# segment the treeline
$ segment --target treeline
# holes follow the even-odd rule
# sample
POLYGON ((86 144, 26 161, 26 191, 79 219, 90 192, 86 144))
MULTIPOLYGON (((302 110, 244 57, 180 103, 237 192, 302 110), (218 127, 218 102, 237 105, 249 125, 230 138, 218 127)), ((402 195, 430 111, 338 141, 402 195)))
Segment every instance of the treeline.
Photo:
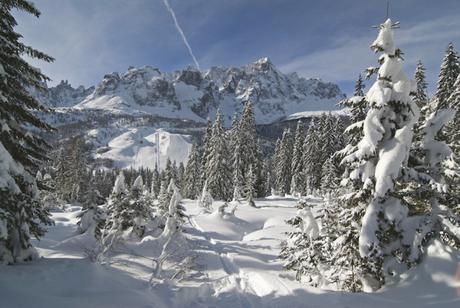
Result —
POLYGON ((185 168, 182 162, 178 164, 168 159, 165 168, 160 172, 157 167, 153 169, 141 167, 136 169, 130 168, 120 170, 116 168, 109 169, 91 168, 92 162, 90 155, 90 149, 83 136, 75 136, 63 142, 55 152, 54 158, 49 166, 43 166, 38 172, 36 177, 40 187, 42 188, 42 195, 48 208, 59 207, 67 203, 72 203, 77 202, 83 204, 86 196, 91 192, 96 191, 102 200, 107 200, 111 193, 117 177, 122 171, 128 190, 132 187, 136 179, 140 176, 143 181, 143 190, 148 191, 153 197, 158 198, 162 185, 167 187, 172 178, 179 188, 182 187, 184 176, 185 168))

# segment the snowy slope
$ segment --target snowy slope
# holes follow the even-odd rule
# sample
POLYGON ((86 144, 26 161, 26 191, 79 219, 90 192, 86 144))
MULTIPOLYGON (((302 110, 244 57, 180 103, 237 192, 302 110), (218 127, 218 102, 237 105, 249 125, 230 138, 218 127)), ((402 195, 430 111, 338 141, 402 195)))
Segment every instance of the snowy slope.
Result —
MULTIPOLYGON (((270 198, 256 201, 257 209, 240 203, 234 215, 222 216, 215 211, 210 214, 202 214, 194 201, 185 201, 186 212, 192 217, 184 229, 199 256, 197 260, 201 272, 181 281, 156 281, 152 286, 148 283, 152 270, 151 251, 156 248, 150 240, 128 245, 103 264, 91 263, 84 250, 93 243, 83 236, 75 236, 77 207, 71 207, 68 212, 52 214, 56 223, 42 241, 36 243, 43 258, 35 263, 0 267, 0 307, 134 307, 289 307, 362 308, 366 307, 383 308, 458 307, 460 303, 460 254, 434 242, 428 249, 428 256, 423 264, 391 283, 384 289, 372 294, 355 294, 317 289, 300 284, 293 279, 292 273, 283 270, 282 263, 278 258, 280 240, 285 238, 289 228, 283 221, 294 216, 296 200, 285 198, 270 198)), ((321 206, 321 200, 309 199, 321 206)), ((213 204, 215 210, 222 203, 213 204)))
POLYGON ((150 127, 141 127, 129 128, 130 127, 115 132, 105 129, 93 129, 88 132, 89 141, 95 146, 95 158, 103 160, 111 160, 116 168, 135 168, 146 167, 154 169, 156 164, 158 152, 160 156, 160 169, 164 169, 168 158, 173 161, 186 163, 191 146, 191 142, 189 136, 171 133, 161 129, 157 129, 150 127), (155 139, 159 137, 159 149, 155 139))
POLYGON ((204 122, 209 117, 213 117, 219 107, 223 113, 225 121, 229 122, 234 112, 241 112, 244 102, 249 101, 253 103, 256 119, 259 124, 271 123, 293 113, 305 111, 332 110, 337 109, 336 103, 345 97, 337 85, 317 79, 306 79, 294 74, 282 74, 268 58, 263 58, 255 62, 238 68, 213 67, 205 71, 199 71, 191 67, 170 73, 164 73, 153 67, 130 68, 123 74, 115 73, 107 74, 99 84, 89 89, 79 88, 74 90, 66 82, 48 90, 50 94, 39 96, 39 99, 46 104, 57 107, 70 107, 77 110, 92 110, 97 109, 116 113, 135 115, 141 114, 158 115, 169 118, 192 120, 198 122, 204 122))

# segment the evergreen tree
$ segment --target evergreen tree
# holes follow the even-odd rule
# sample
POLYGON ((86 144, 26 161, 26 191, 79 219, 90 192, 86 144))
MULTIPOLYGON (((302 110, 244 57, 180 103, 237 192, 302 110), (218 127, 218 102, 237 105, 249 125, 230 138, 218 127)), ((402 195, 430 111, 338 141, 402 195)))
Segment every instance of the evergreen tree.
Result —
POLYGON ((454 111, 456 115, 450 122, 446 124, 445 133, 446 139, 449 145, 453 151, 456 159, 460 158, 460 129, 459 131, 460 123, 460 75, 459 75, 454 85, 453 91, 449 98, 449 107, 454 111))
POLYGON ((324 114, 322 117, 322 121, 320 121, 320 126, 318 130, 319 136, 319 140, 321 140, 320 153, 320 161, 323 165, 329 158, 333 156, 338 149, 338 139, 336 133, 336 128, 334 118, 330 113, 328 115, 324 114))
POLYGON ((81 203, 90 188, 88 185, 89 181, 90 175, 87 169, 87 165, 86 154, 87 151, 84 139, 80 136, 78 136, 73 139, 71 143, 70 164, 69 169, 67 173, 67 178, 71 180, 73 184, 71 192, 71 201, 76 201, 81 203))
POLYGON ((449 104, 448 100, 460 71, 459 59, 457 53, 455 52, 453 44, 449 42, 446 52, 445 56, 442 63, 437 86, 436 98, 437 100, 437 109, 443 109, 448 108, 449 104))
POLYGON ((119 240, 122 235, 122 232, 128 228, 130 223, 130 217, 126 214, 129 210, 129 201, 127 187, 126 189, 125 176, 121 170, 117 177, 111 194, 108 202, 107 211, 107 217, 102 234, 101 240, 105 252, 109 251, 115 243, 119 240))
POLYGON ((147 224, 153 219, 151 215, 151 205, 147 201, 151 199, 145 198, 143 180, 141 176, 137 177, 132 186, 129 193, 127 189, 123 172, 120 172, 115 182, 113 190, 109 200, 108 209, 108 216, 104 228, 102 241, 105 253, 116 243, 120 240, 133 237, 138 240, 144 236, 147 224))
MULTIPOLYGON (((359 248, 360 256, 367 261, 368 272, 361 277, 363 284, 375 289, 380 287, 386 281, 382 271, 383 263, 389 256, 407 253, 407 247, 402 239, 405 235, 402 222, 407 214, 407 208, 398 197, 393 194, 395 190, 395 183, 402 180, 401 175, 401 169, 407 165, 408 150, 412 142, 413 132, 413 127, 418 119, 419 111, 417 106, 409 96, 413 86, 402 71, 402 64, 401 51, 394 46, 393 39, 393 29, 395 25, 389 19, 381 25, 379 34, 371 47, 374 51, 383 53, 379 60, 380 66, 377 80, 367 94, 370 108, 365 119, 363 140, 358 143, 357 150, 344 158, 344 163, 354 164, 354 170, 349 176, 354 179, 359 178, 362 183, 362 191, 372 190, 372 194, 362 194, 363 199, 356 201, 368 204, 363 217, 359 238, 359 248), (383 93, 384 89, 399 92, 384 97, 378 93, 383 93), (400 215, 392 216, 385 209, 399 210, 400 215), (399 71, 399 75, 393 75, 393 71, 399 71), (400 84, 396 90, 393 84, 400 84)), ((386 268, 387 273, 391 273, 395 268, 386 268)))
POLYGON ((304 170, 303 180, 302 180, 305 185, 305 190, 303 194, 313 193, 320 188, 321 170, 322 167, 320 153, 320 142, 318 134, 318 128, 315 119, 312 119, 304 142, 302 162, 304 170))
POLYGON ((243 188, 244 180, 242 172, 241 153, 240 144, 238 140, 238 137, 236 135, 235 144, 235 148, 231 149, 233 150, 233 158, 232 163, 233 163, 232 167, 233 173, 233 199, 234 201, 238 201, 242 199, 243 192, 243 188))
POLYGON ((161 216, 167 213, 171 196, 170 192, 168 190, 168 185, 166 181, 162 179, 160 189, 158 197, 158 214, 161 216))
POLYGON ((245 197, 249 205, 255 207, 255 204, 254 199, 256 196, 256 184, 257 178, 256 174, 253 169, 252 166, 250 166, 246 181, 245 183, 244 192, 245 197))
POLYGON ((191 150, 189 154, 188 160, 184 175, 184 182, 182 190, 183 193, 186 198, 194 199, 198 197, 200 193, 201 181, 201 162, 198 150, 196 144, 193 144, 191 150))
POLYGON ((340 106, 341 105, 350 109, 350 122, 354 124, 347 128, 346 132, 349 138, 349 144, 344 150, 344 154, 352 152, 356 150, 356 146, 359 141, 362 137, 363 123, 364 119, 365 119, 368 106, 365 96, 364 91, 365 86, 362 79, 360 74, 356 83, 354 95, 350 98, 340 102, 340 106))
POLYGON ((22 36, 14 30, 17 22, 11 11, 16 10, 39 17, 40 13, 31 2, 23 0, 1 1, 0 21, 0 170, 2 176, 0 191, 0 263, 12 263, 30 260, 36 258, 38 254, 30 242, 31 237, 41 238, 46 231, 43 225, 50 225, 49 213, 40 202, 34 175, 38 168, 39 163, 47 160, 45 151, 49 147, 39 134, 40 131, 50 131, 51 127, 37 117, 33 112, 38 110, 45 111, 45 109, 29 92, 30 88, 43 89, 43 82, 50 80, 38 70, 30 65, 24 60, 24 56, 48 62, 54 61, 51 57, 21 42, 22 36))
POLYGON ((326 269, 321 262, 318 262, 318 256, 324 251, 323 246, 325 242, 320 238, 319 227, 308 205, 304 200, 300 200, 297 206, 298 210, 295 217, 286 222, 293 227, 294 231, 289 233, 288 240, 282 243, 282 248, 280 254, 281 259, 285 259, 285 269, 296 271, 296 279, 300 281, 305 280, 312 286, 322 286, 322 271, 326 269))
POLYGON ((336 191, 339 186, 339 180, 338 169, 336 165, 334 157, 330 157, 330 158, 326 160, 326 161, 322 167, 321 190, 322 192, 326 194, 330 194, 335 191, 336 191))
POLYGON ((131 221, 131 233, 136 236, 137 239, 141 239, 145 234, 147 230, 147 226, 153 219, 151 213, 152 201, 150 197, 145 192, 143 179, 140 174, 136 179, 131 189, 130 200, 130 209, 129 214, 131 221))
POLYGON ((229 147, 232 149, 236 148, 240 144, 238 140, 239 138, 239 121, 236 113, 234 113, 232 117, 231 127, 228 133, 229 137, 230 143, 229 147))
POLYGON ((71 188, 71 184, 70 180, 67 176, 69 167, 69 161, 67 153, 63 146, 58 149, 57 156, 55 163, 56 175, 56 189, 58 197, 62 200, 66 200, 66 201, 70 200, 71 188))
POLYGON ((333 133, 335 141, 334 142, 333 152, 335 156, 336 155, 340 153, 336 153, 343 149, 346 145, 346 141, 344 137, 345 125, 342 117, 338 116, 335 121, 333 129, 333 133))
POLYGON ((211 146, 206 163, 206 172, 209 191, 213 197, 222 200, 230 200, 232 196, 232 176, 230 168, 230 155, 226 141, 225 133, 223 127, 222 116, 219 111, 218 111, 215 123, 213 124, 212 135, 210 141, 211 146))
POLYGON ((355 84, 355 88, 353 96, 358 96, 363 97, 365 96, 364 91, 365 86, 362 78, 361 73, 358 77, 358 79, 355 84))
POLYGON ((289 129, 285 129, 282 138, 280 142, 278 155, 276 163, 276 187, 277 191, 283 195, 290 193, 291 175, 292 158, 293 144, 292 137, 289 129))
POLYGON ((179 225, 178 226, 182 225, 184 221, 184 220, 187 216, 185 213, 185 209, 182 202, 182 197, 179 190, 177 186, 175 185, 174 180, 171 180, 168 186, 167 190, 170 197, 168 209, 168 217, 169 217, 173 216, 175 220, 179 225))
POLYGON ((163 172, 163 179, 167 182, 165 183, 170 183, 171 179, 172 180, 176 181, 176 172, 175 172, 173 164, 169 158, 170 157, 168 157, 165 168, 163 172))
POLYGON ((160 193, 162 181, 161 180, 160 174, 158 170, 158 166, 156 165, 155 164, 155 168, 153 171, 151 187, 151 189, 150 191, 153 198, 158 198, 160 193))
POLYGON ((264 164, 262 151, 260 145, 260 140, 257 140, 256 147, 255 158, 253 170, 255 174, 256 178, 256 196, 259 197, 265 197, 267 194, 265 187, 266 187, 266 182, 267 178, 266 169, 264 168, 264 164))
POLYGON ((257 166, 258 155, 260 150, 258 147, 257 137, 256 126, 255 118, 251 102, 247 101, 245 104, 241 118, 239 123, 238 132, 239 149, 241 150, 240 156, 241 160, 241 172, 245 181, 246 181, 246 176, 249 171, 249 166, 257 166))
MULTIPOLYGON (((77 231, 81 234, 86 232, 90 232, 93 237, 99 239, 101 235, 101 230, 103 229, 105 221, 105 211, 98 206, 102 205, 105 201, 97 189, 90 189, 87 195, 84 196, 82 203, 82 210, 77 216, 78 221, 77 224, 77 231)), ((90 187, 94 187, 94 183, 93 180, 90 184, 90 187)))
POLYGON ((211 212, 212 211, 212 207, 213 199, 211 195, 208 190, 207 186, 207 182, 205 182, 203 186, 202 192, 200 197, 198 200, 198 206, 202 208, 207 212, 211 212))
MULTIPOLYGON (((424 122, 427 113, 429 113, 429 101, 427 93, 427 84, 425 74, 425 69, 421 61, 418 61, 416 69, 414 76, 414 79, 416 83, 416 91, 411 93, 414 101, 420 109, 420 115, 418 123, 415 124, 414 129, 414 142, 419 143, 423 137, 422 134, 422 130, 421 126, 424 122)), ((419 145, 416 144, 415 147, 419 149, 419 145)))
POLYGON ((421 61, 418 61, 414 77, 416 84, 416 88, 417 86, 415 93, 413 94, 414 98, 414 101, 418 106, 421 110, 427 105, 428 101, 427 88, 427 84, 425 75, 425 71, 426 71, 421 61))
POLYGON ((305 136, 303 129, 302 121, 298 120, 294 140, 291 169, 292 178, 291 181, 291 194, 294 195, 301 194, 302 191, 305 184, 303 182, 303 166, 302 162, 303 162, 302 158, 303 154, 303 147, 305 136))
MULTIPOLYGON (((211 148, 211 142, 210 140, 212 136, 212 123, 210 119, 208 118, 207 124, 203 140, 201 159, 202 166, 201 169, 201 184, 202 182, 203 184, 207 177, 206 171, 206 165, 208 160, 208 156, 210 152, 211 148)), ((201 186, 200 189, 201 191, 201 186)))
POLYGON ((179 188, 183 187, 184 176, 185 172, 185 167, 183 162, 180 162, 177 169, 177 180, 179 184, 179 188))

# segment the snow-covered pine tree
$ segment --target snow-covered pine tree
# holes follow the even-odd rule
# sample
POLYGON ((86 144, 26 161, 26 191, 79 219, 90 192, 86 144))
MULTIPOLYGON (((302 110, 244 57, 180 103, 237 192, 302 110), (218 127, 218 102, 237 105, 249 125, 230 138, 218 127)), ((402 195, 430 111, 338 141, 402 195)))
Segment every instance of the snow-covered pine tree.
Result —
POLYGON ((339 104, 350 109, 350 122, 354 124, 350 126, 345 130, 349 140, 348 142, 348 146, 344 148, 343 154, 350 153, 356 150, 355 148, 357 144, 362 137, 363 124, 368 106, 365 96, 364 91, 365 86, 362 79, 360 74, 356 84, 354 93, 352 97, 341 102, 339 104))
POLYGON ((239 122, 238 118, 237 113, 234 113, 232 117, 232 120, 230 129, 228 132, 228 134, 230 142, 229 147, 233 149, 236 148, 239 143, 238 138, 239 140, 239 122))
POLYGON ((294 231, 289 233, 288 238, 281 246, 280 258, 285 260, 284 267, 289 270, 296 271, 296 279, 299 281, 304 281, 309 284, 315 286, 319 286, 323 285, 322 278, 323 274, 322 272, 326 269, 323 260, 319 258, 323 255, 323 248, 325 242, 320 239, 319 227, 315 219, 309 206, 302 198, 297 205, 297 213, 295 217, 287 221, 288 224, 294 227, 294 231))
POLYGON ((401 179, 401 170, 406 166, 413 135, 413 126, 418 121, 419 110, 416 104, 412 101, 410 94, 415 88, 415 84, 406 77, 402 70, 402 51, 396 48, 393 41, 393 30, 396 25, 388 18, 380 27, 379 35, 371 47, 375 52, 383 52, 379 59, 380 66, 377 79, 370 89, 366 96, 370 108, 364 121, 364 136, 357 146, 357 150, 344 158, 343 163, 355 163, 356 168, 350 175, 351 179, 361 178, 363 191, 371 189, 372 193, 363 218, 359 238, 359 249, 360 255, 368 263, 370 271, 361 277, 361 281, 366 289, 378 289, 386 280, 382 273, 384 261, 386 265, 385 272, 391 274, 395 269, 393 256, 407 254, 407 247, 403 237, 405 233, 403 223, 408 213, 408 208, 393 193, 395 189, 395 183, 401 179))
POLYGON ((311 194, 320 188, 320 184, 321 172, 322 165, 320 159, 320 142, 318 134, 318 130, 315 118, 313 118, 310 123, 304 143, 303 148, 303 153, 302 162, 304 169, 303 171, 304 173, 303 183, 305 184, 304 193, 302 194, 311 194))
POLYGON ((423 137, 422 136, 421 125, 423 125, 426 116, 430 111, 429 99, 427 93, 427 84, 425 74, 425 69, 421 61, 418 61, 415 72, 414 77, 416 84, 416 91, 411 93, 414 101, 420 109, 420 114, 419 121, 415 124, 414 129, 414 140, 416 144, 412 147, 415 148, 420 149, 419 143, 423 137))
MULTIPOLYGON (((201 171, 201 183, 203 184, 207 177, 206 170, 206 164, 208 160, 208 156, 210 152, 211 148, 211 144, 210 141, 212 134, 212 123, 210 119, 208 118, 204 136, 203 141, 201 153, 201 164, 202 162, 201 171)), ((200 191, 201 189, 203 187, 200 187, 200 191)))
POLYGON ((331 157, 326 160, 322 167, 321 190, 322 193, 328 195, 333 194, 331 193, 336 192, 340 182, 338 171, 335 158, 331 156, 331 157))
POLYGON ((302 156, 303 158, 303 146, 305 138, 305 134, 303 124, 300 119, 297 123, 297 125, 294 140, 291 168, 292 179, 291 180, 291 195, 298 195, 302 193, 304 189, 305 183, 303 183, 303 169, 304 167, 302 163, 303 161, 302 156))
POLYGON ((252 103, 249 101, 245 103, 245 104, 241 118, 239 123, 238 132, 239 149, 241 150, 240 159, 241 157, 241 172, 245 181, 246 181, 246 176, 249 171, 249 165, 257 166, 259 157, 258 156, 260 152, 257 135, 255 118, 252 106, 252 103))
POLYGON ((439 239, 445 244, 460 249, 460 235, 458 231, 460 226, 460 211, 458 205, 460 201, 460 166, 456 161, 458 157, 455 152, 456 148, 455 138, 458 134, 458 116, 459 109, 458 104, 460 93, 460 74, 454 85, 453 92, 445 105, 439 104, 432 106, 431 110, 425 109, 424 117, 418 123, 417 138, 411 150, 408 168, 405 172, 406 180, 396 192, 407 204, 411 204, 412 221, 418 218, 418 223, 411 249, 411 260, 420 261, 424 252, 423 246, 428 244, 432 238, 439 239), (441 133, 444 128, 446 133, 441 133))
MULTIPOLYGON (((82 201, 82 210, 77 216, 77 232, 81 234, 86 232, 90 232, 93 237, 99 239, 101 235, 101 231, 104 226, 105 220, 105 211, 98 205, 102 205, 105 201, 105 200, 101 195, 98 190, 94 188, 90 190, 88 192, 84 197, 82 201)), ((91 182, 89 186, 94 187, 94 182, 91 182)))
POLYGON ((327 160, 333 156, 338 149, 338 137, 336 133, 335 119, 330 112, 322 116, 322 121, 320 121, 319 134, 320 132, 319 140, 321 140, 320 155, 320 161, 323 165, 327 160))
POLYGON ((333 151, 334 155, 337 155, 337 152, 343 149, 346 145, 346 138, 344 137, 345 125, 343 118, 341 116, 337 116, 334 123, 333 128, 334 139, 335 139, 334 143, 334 147, 333 151))
POLYGON ((161 278, 164 270, 165 264, 169 261, 175 272, 169 277, 172 279, 179 277, 183 277, 190 268, 193 267, 193 263, 194 257, 186 237, 184 237, 182 231, 183 217, 185 217, 184 210, 181 202, 182 198, 178 189, 172 180, 169 185, 167 190, 171 193, 171 197, 166 216, 165 227, 158 240, 162 248, 160 253, 157 258, 155 258, 156 267, 151 279, 155 278, 161 278))
POLYGON ((244 195, 249 205, 255 207, 255 204, 254 199, 256 196, 256 188, 257 176, 255 172, 252 167, 253 166, 250 166, 249 171, 246 178, 244 189, 244 195))
POLYGON ((168 183, 164 180, 162 180, 161 183, 160 190, 158 196, 158 215, 162 216, 166 213, 167 213, 170 201, 171 195, 169 191, 168 190, 168 183))
POLYGON ((243 191, 244 180, 242 172, 241 154, 242 152, 240 148, 240 143, 238 140, 238 136, 235 136, 235 143, 234 141, 235 148, 232 149, 233 151, 232 167, 233 175, 233 201, 239 201, 242 199, 243 191))
POLYGON ((205 182, 203 186, 202 192, 200 197, 198 199, 197 205, 202 208, 207 212, 211 212, 212 211, 212 207, 213 199, 211 195, 208 190, 207 186, 207 182, 205 182))
POLYGON ((437 91, 435 96, 437 101, 436 104, 438 109, 444 109, 449 107, 449 98, 451 94, 454 87, 454 84, 460 72, 460 67, 458 54, 456 52, 452 43, 449 43, 442 63, 437 86, 437 91))
POLYGON ((183 162, 180 162, 177 168, 177 180, 179 183, 178 187, 181 188, 182 188, 183 184, 185 171, 185 167, 183 162))
POLYGON ((200 193, 201 183, 200 184, 201 178, 201 165, 202 167, 201 160, 199 154, 198 149, 195 143, 194 143, 189 154, 187 165, 185 170, 182 191, 185 198, 194 199, 198 197, 200 193))
POLYGON ((11 11, 16 10, 39 17, 40 13, 31 2, 23 0, 2 1, 0 12, 0 172, 2 180, 0 182, 0 263, 10 264, 17 262, 32 260, 38 256, 30 241, 31 237, 41 238, 46 231, 43 225, 50 225, 49 213, 40 202, 36 182, 34 176, 38 168, 39 163, 47 160, 45 150, 49 147, 39 134, 40 131, 50 131, 51 127, 36 116, 33 111, 46 110, 29 92, 30 88, 43 89, 43 82, 50 80, 37 69, 26 62, 24 56, 48 62, 54 61, 51 57, 21 42, 22 36, 14 30, 17 22, 11 11))
POLYGON ((231 161, 225 134, 223 127, 223 117, 219 110, 217 113, 216 120, 213 126, 210 142, 211 147, 207 158, 206 169, 208 188, 211 194, 214 198, 227 201, 232 198, 232 173, 230 167, 231 161))
POLYGON ((154 199, 158 198, 160 193, 161 187, 161 179, 160 174, 158 170, 158 166, 156 165, 155 164, 155 169, 153 170, 151 186, 150 191, 151 194, 154 199))
POLYGON ((265 191, 267 195, 274 195, 275 193, 273 177, 273 167, 272 159, 268 158, 270 159, 265 159, 264 165, 266 177, 265 185, 265 191))
POLYGON ((130 199, 130 209, 129 214, 131 218, 130 226, 132 234, 136 236, 140 240, 144 235, 147 230, 147 226, 153 219, 151 211, 153 205, 153 201, 147 193, 145 193, 143 178, 139 175, 136 179, 131 188, 130 199))
POLYGON ((364 91, 365 87, 361 74, 359 74, 358 78, 355 84, 354 92, 353 96, 359 96, 364 97, 365 95, 364 91))
POLYGON ((148 223, 152 221, 151 209, 151 205, 148 201, 148 196, 144 194, 144 187, 142 177, 138 176, 132 185, 130 193, 126 188, 125 177, 121 171, 115 182, 113 190, 109 200, 107 211, 107 216, 102 237, 102 243, 104 247, 104 252, 106 252, 116 243, 120 240, 133 238, 137 240, 143 237, 148 223))
POLYGON ((272 170, 273 170, 272 174, 273 190, 276 195, 280 195, 282 193, 278 190, 277 175, 278 177, 277 165, 280 158, 281 146, 281 139, 277 138, 275 145, 274 152, 272 158, 272 170))
POLYGON ((59 200, 56 188, 56 184, 54 180, 50 174, 49 173, 45 173, 42 183, 43 188, 41 189, 40 194, 43 204, 44 207, 48 209, 54 209, 62 207, 62 202, 59 200))
POLYGON ((290 194, 291 174, 292 159, 293 143, 291 133, 289 128, 284 130, 283 135, 281 139, 275 167, 276 173, 276 189, 281 195, 290 194))
POLYGON ((126 214, 129 210, 129 201, 127 187, 126 189, 125 176, 121 170, 115 181, 113 189, 108 201, 107 212, 107 216, 102 233, 101 242, 104 249, 104 253, 110 250, 115 243, 119 240, 122 235, 123 231, 129 227, 130 217, 126 214))
POLYGON ((165 168, 162 173, 163 177, 163 180, 167 181, 165 182, 169 184, 172 178, 175 182, 176 180, 176 173, 172 162, 168 156, 165 168))
POLYGON ((414 101, 418 106, 421 110, 426 106, 428 102, 427 87, 428 85, 426 81, 425 71, 426 71, 425 67, 424 67, 422 62, 419 60, 417 63, 416 70, 414 75, 414 79, 416 83, 417 88, 413 95, 414 97, 414 101))
POLYGON ((460 158, 460 129, 459 131, 460 125, 460 74, 459 74, 452 90, 452 93, 449 98, 448 103, 448 108, 452 109, 456 115, 450 122, 446 123, 445 132, 445 138, 453 151, 454 151, 456 160, 460 158))
POLYGON ((253 166, 253 172, 255 173, 256 179, 256 197, 264 197, 267 195, 267 191, 265 190, 267 177, 267 173, 265 167, 264 169, 264 164, 263 155, 260 143, 260 142, 259 138, 256 143, 255 152, 255 158, 253 166))
POLYGON ((56 190, 58 197, 62 200, 66 200, 66 201, 70 200, 71 189, 71 185, 70 181, 67 176, 69 160, 68 157, 67 152, 62 145, 57 151, 55 163, 55 172, 56 190))
POLYGON ((182 197, 180 193, 180 191, 173 180, 171 180, 169 184, 167 189, 169 193, 171 196, 169 205, 168 209, 169 215, 172 215, 172 208, 171 208, 173 205, 173 210, 175 219, 178 224, 182 225, 184 221, 184 220, 187 216, 185 213, 185 209, 182 202, 182 197))
POLYGON ((460 201, 460 192, 458 183, 460 179, 460 167, 455 161, 450 148, 439 133, 445 125, 455 117, 455 113, 451 108, 441 109, 436 109, 427 116, 420 127, 422 139, 413 146, 408 166, 403 171, 405 182, 399 184, 395 193, 400 198, 409 206, 410 219, 415 226, 415 236, 406 241, 410 243, 410 254, 407 258, 409 262, 416 263, 420 262, 425 251, 424 246, 430 243, 432 238, 439 239, 445 244, 460 250, 460 211, 458 205, 460 201))

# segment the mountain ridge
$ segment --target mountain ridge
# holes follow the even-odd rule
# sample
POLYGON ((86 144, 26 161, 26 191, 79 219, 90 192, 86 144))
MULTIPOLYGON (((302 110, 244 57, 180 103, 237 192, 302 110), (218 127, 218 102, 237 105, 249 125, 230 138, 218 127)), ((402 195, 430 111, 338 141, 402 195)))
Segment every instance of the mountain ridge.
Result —
POLYGON ((295 73, 285 74, 279 71, 269 58, 262 58, 254 62, 237 68, 231 67, 216 66, 201 71, 191 67, 171 72, 163 72, 151 66, 144 66, 139 68, 131 67, 123 74, 115 72, 105 75, 97 85, 87 88, 83 87, 73 88, 66 80, 54 87, 50 87, 47 92, 37 95, 39 100, 44 104, 54 108, 78 110, 102 110, 122 114, 140 115, 145 114, 160 115, 167 118, 184 119, 201 122, 214 117, 218 108, 224 115, 225 120, 228 124, 232 115, 241 111, 245 102, 252 101, 257 123, 264 124, 274 122, 294 113, 305 111, 335 110, 337 102, 346 96, 336 84, 318 79, 300 77, 295 73))

